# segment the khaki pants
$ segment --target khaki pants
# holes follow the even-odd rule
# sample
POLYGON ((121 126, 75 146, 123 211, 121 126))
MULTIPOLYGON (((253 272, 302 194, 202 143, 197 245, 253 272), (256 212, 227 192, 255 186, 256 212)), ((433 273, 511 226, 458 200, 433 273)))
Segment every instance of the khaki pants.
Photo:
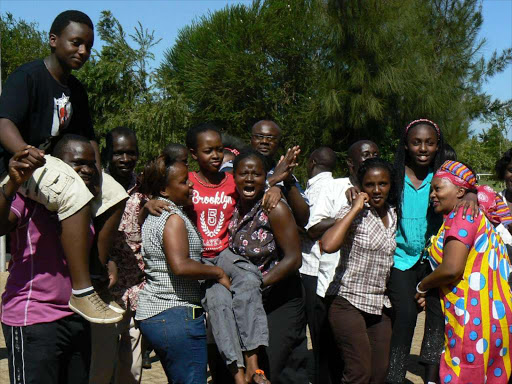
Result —
MULTIPOLYGON (((99 216, 110 208, 129 197, 123 187, 110 176, 103 172, 103 180, 100 194, 94 198, 79 175, 67 164, 61 160, 50 155, 45 155, 46 164, 42 167, 36 169, 30 179, 20 187, 19 192, 25 196, 45 206, 49 211, 56 212, 60 221, 64 220, 76 213, 87 204, 91 201, 91 206, 93 217, 99 216)), ((0 176, 0 186, 3 186, 9 179, 8 173, 0 176)))
POLYGON ((114 383, 119 384, 137 384, 141 383, 142 369, 143 339, 140 330, 135 327, 134 314, 128 309, 120 322, 115 324, 91 324, 91 362, 89 384, 110 384, 112 377, 115 377, 114 383))

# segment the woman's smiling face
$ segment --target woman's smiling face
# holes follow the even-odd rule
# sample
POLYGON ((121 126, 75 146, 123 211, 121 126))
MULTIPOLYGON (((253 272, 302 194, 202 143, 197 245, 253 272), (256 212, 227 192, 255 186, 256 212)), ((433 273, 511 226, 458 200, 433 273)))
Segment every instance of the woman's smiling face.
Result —
POLYGON ((458 201, 458 198, 463 196, 464 192, 461 187, 458 187, 445 178, 435 177, 432 179, 431 188, 430 199, 435 212, 447 215, 446 214, 450 213, 454 208, 458 201))
POLYGON ((377 210, 383 207, 387 200, 391 187, 391 178, 388 170, 383 168, 370 168, 364 175, 362 182, 362 192, 365 192, 369 197, 368 203, 377 210))
POLYGON ((435 157, 438 150, 438 139, 437 132, 434 127, 426 124, 419 124, 410 128, 410 129, 407 135, 406 144, 406 150, 411 162, 420 167, 427 167, 431 165, 435 157))

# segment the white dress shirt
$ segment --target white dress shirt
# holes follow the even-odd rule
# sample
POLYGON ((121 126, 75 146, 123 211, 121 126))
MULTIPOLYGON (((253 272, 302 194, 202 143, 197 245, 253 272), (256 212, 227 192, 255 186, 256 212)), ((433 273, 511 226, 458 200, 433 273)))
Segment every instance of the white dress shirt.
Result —
MULTIPOLYGON (((331 172, 322 172, 309 180, 307 184, 307 188, 305 192, 310 204, 310 215, 306 230, 321 222, 323 219, 332 218, 340 211, 341 207, 348 203, 345 193, 352 185, 349 178, 344 178, 334 179, 331 172)), ((303 262, 300 272, 307 275, 314 276, 318 276, 317 293, 319 296, 324 297, 328 287, 333 279, 335 270, 339 260, 339 252, 329 254, 325 253, 321 254, 318 240, 314 241, 305 235, 302 244, 302 250, 303 262)))

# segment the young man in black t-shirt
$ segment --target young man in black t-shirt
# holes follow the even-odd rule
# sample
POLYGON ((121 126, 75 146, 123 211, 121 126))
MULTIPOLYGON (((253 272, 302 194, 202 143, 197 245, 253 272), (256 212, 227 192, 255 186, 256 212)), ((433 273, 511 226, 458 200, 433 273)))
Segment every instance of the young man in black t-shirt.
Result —
MULTIPOLYGON (((98 323, 111 323, 119 321, 122 317, 102 301, 93 289, 89 273, 89 251, 88 247, 89 225, 91 218, 91 194, 78 174, 69 166, 60 160, 46 154, 51 154, 53 147, 63 134, 72 133, 84 136, 89 139, 95 150, 99 171, 99 152, 89 111, 87 94, 81 83, 70 72, 80 69, 89 58, 94 39, 93 24, 88 16, 78 11, 65 11, 57 16, 52 24, 49 35, 51 54, 46 58, 25 64, 14 71, 6 81, 0 100, 0 186, 0 192, 9 200, 15 195, 6 184, 5 171, 10 155, 26 148, 28 154, 23 161, 28 167, 37 168, 28 182, 24 184, 24 195, 41 203, 49 210, 56 211, 62 227, 61 239, 72 281, 73 290, 69 305, 71 309, 90 321, 98 323)), ((109 208, 106 204, 102 212, 109 208)))

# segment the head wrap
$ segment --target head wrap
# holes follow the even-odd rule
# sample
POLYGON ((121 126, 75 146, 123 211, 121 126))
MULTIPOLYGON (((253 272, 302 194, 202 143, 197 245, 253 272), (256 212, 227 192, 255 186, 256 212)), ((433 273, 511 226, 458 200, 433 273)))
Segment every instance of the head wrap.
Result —
POLYGON ((409 129, 421 123, 424 123, 432 126, 436 131, 438 138, 440 138, 440 130, 437 124, 434 122, 430 120, 422 118, 423 119, 418 119, 411 122, 406 126, 405 131, 406 135, 408 133, 409 129))
POLYGON ((496 225, 501 223, 507 226, 512 223, 512 215, 507 205, 497 193, 490 186, 478 186, 475 174, 466 166, 460 162, 448 160, 441 166, 434 176, 434 178, 443 178, 455 185, 476 192, 479 206, 482 211, 491 222, 496 225))

